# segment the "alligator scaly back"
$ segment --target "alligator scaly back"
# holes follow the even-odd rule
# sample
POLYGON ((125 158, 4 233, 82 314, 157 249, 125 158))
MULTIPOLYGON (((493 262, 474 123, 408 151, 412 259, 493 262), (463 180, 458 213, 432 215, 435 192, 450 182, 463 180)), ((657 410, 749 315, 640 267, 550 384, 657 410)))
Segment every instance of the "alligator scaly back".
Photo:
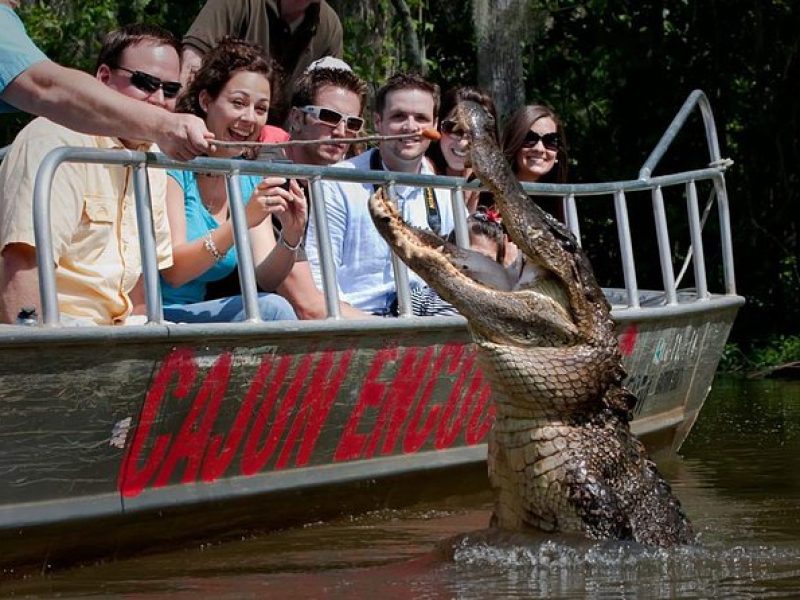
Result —
POLYGON ((625 376, 608 304, 586 258, 571 234, 527 197, 498 148, 489 114, 477 103, 465 102, 458 105, 456 115, 470 140, 470 160, 475 173, 493 193, 508 233, 537 275, 506 285, 482 283, 469 277, 462 268, 471 252, 453 247, 431 233, 408 227, 382 192, 375 193, 369 204, 374 223, 393 250, 466 318, 484 369, 492 382, 497 418, 489 438, 489 477, 495 495, 493 525, 504 529, 582 532, 592 539, 619 539, 666 547, 693 541, 692 528, 679 503, 638 440, 629 432, 630 410, 636 399, 621 385, 625 376))

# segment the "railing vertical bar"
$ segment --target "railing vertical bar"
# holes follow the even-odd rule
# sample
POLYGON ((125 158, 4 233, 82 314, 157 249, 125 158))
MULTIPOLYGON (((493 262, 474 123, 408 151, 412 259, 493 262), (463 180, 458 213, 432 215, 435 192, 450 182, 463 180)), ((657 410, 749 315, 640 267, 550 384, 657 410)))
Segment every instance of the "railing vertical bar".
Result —
POLYGON ((339 300, 336 273, 327 220, 326 207, 321 177, 317 176, 310 180, 310 202, 317 234, 316 239, 320 261, 321 277, 328 318, 337 319, 341 317, 339 306, 339 300))
MULTIPOLYGON (((55 279, 55 264, 53 258, 53 247, 51 233, 51 223, 50 196, 55 172, 70 150, 69 148, 59 148, 48 153, 39 166, 34 185, 33 204, 34 234, 39 280, 39 290, 41 305, 41 319, 44 326, 57 326, 60 322, 60 317, 55 279)), ((24 307, 14 307, 15 311, 24 307)))
POLYGON ((652 201, 662 277, 663 284, 667 299, 667 305, 673 305, 677 303, 677 296, 675 288, 675 282, 674 271, 672 262, 668 228, 664 205, 662 189, 659 185, 652 190, 652 201))
POLYGON ((568 229, 572 232, 575 237, 579 247, 582 245, 579 219, 577 211, 577 205, 574 194, 569 194, 563 199, 564 209, 564 214, 566 215, 567 225, 568 229))
POLYGON ((261 317, 257 297, 257 290, 254 264, 241 189, 238 169, 225 174, 228 195, 229 207, 231 215, 238 266, 238 272, 243 298, 246 320, 252 322, 261 322, 261 317))
POLYGON ((736 288, 732 244, 732 240, 730 220, 730 212, 725 183, 723 175, 714 179, 714 185, 717 195, 717 200, 719 215, 721 242, 722 249, 723 269, 726 294, 732 295, 736 294, 736 288))
MULTIPOLYGON (((392 263, 398 303, 398 316, 403 317, 408 317, 413 316, 410 294, 410 286, 408 268, 396 254, 392 251, 392 263)), ((394 182, 390 181, 387 187, 388 191, 389 197, 396 205, 402 216, 404 212, 398 201, 394 182)))
POLYGON ((158 324, 163 322, 163 311, 159 279, 152 205, 149 179, 145 162, 133 165, 133 180, 136 210, 136 217, 139 234, 140 250, 145 290, 147 318, 149 323, 154 323, 158 324))
POLYGON ((686 186, 687 209, 689 222, 691 245, 692 258, 694 270, 696 292, 700 300, 707 300, 709 297, 707 282, 704 251, 696 185, 694 181, 689 181, 686 186))
POLYGON ((466 217, 465 205, 463 189, 459 186, 451 190, 451 195, 452 211, 454 222, 454 228, 457 245, 462 248, 468 248, 470 243, 468 228, 466 217))
POLYGON ((614 194, 614 203, 620 247, 625 286, 628 299, 628 304, 630 308, 639 308, 639 295, 629 222, 625 194, 623 190, 617 190, 614 194))

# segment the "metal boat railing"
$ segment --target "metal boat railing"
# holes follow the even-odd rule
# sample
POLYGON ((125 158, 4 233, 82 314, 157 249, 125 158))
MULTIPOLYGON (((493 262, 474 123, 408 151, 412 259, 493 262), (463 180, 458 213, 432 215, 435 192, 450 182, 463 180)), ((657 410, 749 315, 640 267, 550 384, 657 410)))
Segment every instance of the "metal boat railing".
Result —
MULTIPOLYGON (((39 273, 43 325, 51 326, 59 324, 57 296, 50 229, 50 191, 57 168, 64 162, 122 165, 132 168, 147 306, 147 315, 149 323, 162 323, 163 319, 147 168, 180 169, 224 174, 228 191, 240 279, 247 322, 260 321, 257 303, 257 289, 239 179, 240 175, 277 175, 308 180, 311 211, 316 222, 323 288, 329 318, 339 318, 339 302, 333 254, 328 233, 322 183, 323 179, 387 185, 391 196, 395 185, 443 188, 451 191, 457 243, 465 247, 468 242, 464 197, 465 190, 481 189, 478 181, 468 182, 461 178, 415 174, 358 170, 236 159, 197 158, 189 162, 175 161, 157 153, 62 147, 49 152, 39 167, 34 190, 34 223, 39 273)), ((725 296, 736 294, 728 201, 723 174, 730 162, 720 158, 716 129, 708 100, 699 89, 691 94, 640 171, 638 179, 594 184, 527 184, 523 186, 528 194, 561 197, 568 227, 580 242, 579 198, 613 196, 627 309, 640 309, 640 297, 628 210, 628 195, 647 191, 651 197, 666 306, 678 305, 678 290, 673 266, 670 237, 664 202, 664 189, 682 185, 686 201, 696 293, 693 301, 704 302, 711 297, 708 286, 697 187, 698 182, 710 181, 717 202, 725 296), (655 177, 650 175, 696 106, 702 111, 711 163, 707 168, 655 177)), ((400 316, 411 316, 410 297, 406 267, 398 260, 394 261, 400 316)))

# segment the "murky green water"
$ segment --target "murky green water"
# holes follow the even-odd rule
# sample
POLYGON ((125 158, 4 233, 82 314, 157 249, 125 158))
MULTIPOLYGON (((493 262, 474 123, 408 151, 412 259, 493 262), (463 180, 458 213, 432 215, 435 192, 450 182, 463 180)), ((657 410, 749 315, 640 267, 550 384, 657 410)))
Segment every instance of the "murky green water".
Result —
POLYGON ((433 550, 442 539, 485 527, 489 516, 487 494, 399 512, 383 512, 334 523, 319 524, 235 542, 81 568, 5 583, 0 594, 16 596, 175 598, 464 598, 800 598, 800 382, 750 382, 719 380, 678 460, 662 466, 700 534, 700 546, 663 552, 617 543, 592 544, 541 539, 483 541, 472 537, 458 544, 451 560, 433 550))

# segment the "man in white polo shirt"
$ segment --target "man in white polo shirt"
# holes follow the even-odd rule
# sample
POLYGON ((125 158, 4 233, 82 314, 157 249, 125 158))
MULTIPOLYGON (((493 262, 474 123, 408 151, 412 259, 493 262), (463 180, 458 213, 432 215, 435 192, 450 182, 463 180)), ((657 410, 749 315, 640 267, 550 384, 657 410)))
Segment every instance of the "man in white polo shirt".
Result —
MULTIPOLYGON (((367 203, 374 190, 374 185, 349 182, 324 181, 323 187, 338 286, 342 299, 366 314, 386 315, 390 313, 396 297, 390 249, 375 228, 370 216, 367 203)), ((380 135, 388 135, 421 132, 425 129, 435 129, 439 100, 439 87, 414 74, 398 74, 391 77, 378 91, 376 98, 375 128, 380 135)), ((431 140, 420 136, 381 142, 378 148, 333 166, 344 168, 434 174, 424 156, 431 140)), ((397 185, 395 191, 399 210, 406 221, 412 225, 430 229, 445 237, 453 228, 453 217, 449 194, 441 190, 397 185)), ((316 226, 311 218, 306 249, 317 285, 321 285, 320 268, 316 242, 316 226)), ((412 284, 422 285, 422 280, 411 272, 412 284)))

